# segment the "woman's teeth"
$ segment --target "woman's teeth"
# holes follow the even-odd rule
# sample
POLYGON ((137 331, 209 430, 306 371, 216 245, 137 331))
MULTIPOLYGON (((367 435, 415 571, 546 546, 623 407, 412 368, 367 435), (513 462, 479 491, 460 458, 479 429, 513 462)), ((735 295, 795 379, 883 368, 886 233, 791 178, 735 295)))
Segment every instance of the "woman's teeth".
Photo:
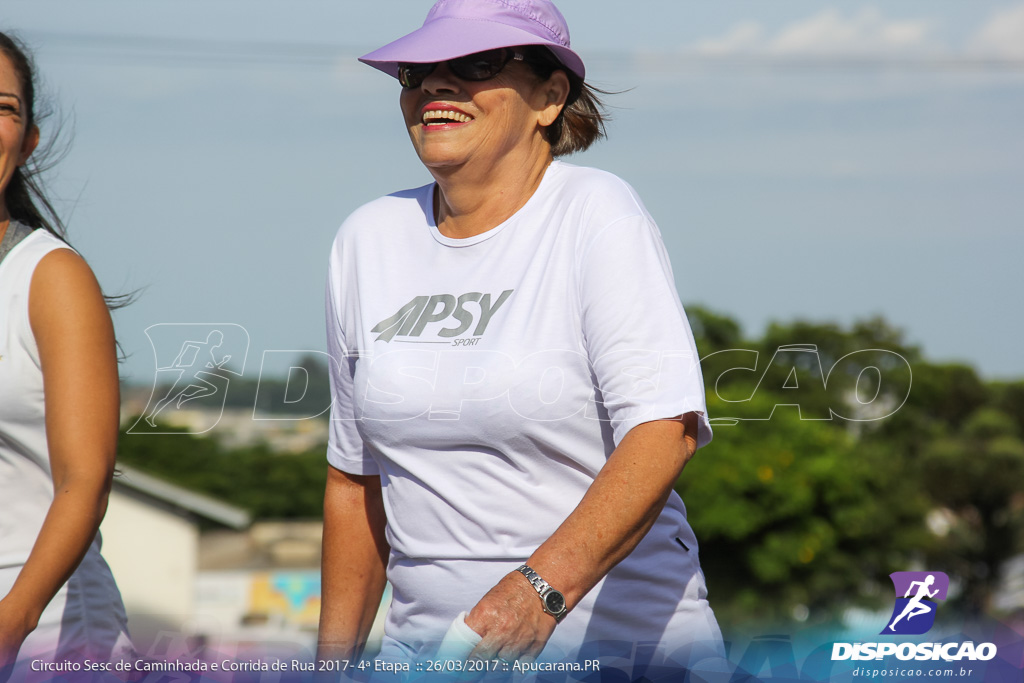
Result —
POLYGON ((433 125, 441 125, 452 122, 464 123, 472 120, 472 118, 464 114, 455 111, 447 110, 434 110, 423 113, 423 123, 428 126, 433 125))

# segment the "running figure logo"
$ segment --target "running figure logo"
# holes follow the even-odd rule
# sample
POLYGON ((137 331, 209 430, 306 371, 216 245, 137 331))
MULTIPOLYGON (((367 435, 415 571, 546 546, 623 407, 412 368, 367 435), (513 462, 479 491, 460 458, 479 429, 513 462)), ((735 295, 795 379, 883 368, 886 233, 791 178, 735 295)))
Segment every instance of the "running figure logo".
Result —
POLYGON ((895 572, 890 575, 893 582, 896 594, 896 602, 888 624, 880 634, 887 635, 897 634, 904 635, 918 635, 926 633, 934 624, 938 601, 946 600, 949 584, 949 577, 943 572, 895 572))
POLYGON ((231 324, 161 324, 152 326, 145 331, 152 344, 157 362, 157 370, 152 394, 138 422, 130 429, 129 433, 161 433, 157 420, 181 423, 174 419, 174 413, 184 408, 201 407, 204 412, 188 421, 187 428, 190 433, 203 433, 216 425, 222 414, 231 375, 241 376, 248 350, 249 338, 243 327, 231 324))

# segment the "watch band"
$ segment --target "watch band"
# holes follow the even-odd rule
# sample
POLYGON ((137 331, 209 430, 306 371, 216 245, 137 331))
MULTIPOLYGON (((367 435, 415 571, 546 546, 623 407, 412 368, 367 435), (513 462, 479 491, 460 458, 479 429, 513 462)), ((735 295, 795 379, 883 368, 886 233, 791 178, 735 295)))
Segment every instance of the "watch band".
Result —
POLYGON ((527 565, 523 564, 515 570, 524 575, 537 592, 541 600, 544 611, 554 617, 558 623, 567 613, 564 597, 561 593, 549 585, 543 578, 527 565), (556 603, 557 608, 553 610, 548 601, 556 603))

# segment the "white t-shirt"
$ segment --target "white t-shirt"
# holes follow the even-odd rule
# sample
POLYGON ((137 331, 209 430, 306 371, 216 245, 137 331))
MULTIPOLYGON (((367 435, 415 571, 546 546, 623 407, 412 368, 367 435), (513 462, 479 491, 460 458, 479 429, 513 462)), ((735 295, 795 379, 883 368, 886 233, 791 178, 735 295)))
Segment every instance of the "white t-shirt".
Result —
MULTIPOLYGON (((381 475, 393 568, 418 561, 524 561, 576 507, 613 450, 629 430, 642 422, 700 411, 699 446, 711 440, 698 357, 658 229, 631 187, 612 174, 555 161, 526 205, 501 225, 467 240, 444 237, 434 224, 434 184, 384 197, 359 208, 342 224, 331 253, 326 306, 333 398, 328 462, 346 473, 381 475)), ((696 549, 681 500, 673 493, 655 528, 696 549)), ((625 563, 644 562, 635 552, 625 563)))

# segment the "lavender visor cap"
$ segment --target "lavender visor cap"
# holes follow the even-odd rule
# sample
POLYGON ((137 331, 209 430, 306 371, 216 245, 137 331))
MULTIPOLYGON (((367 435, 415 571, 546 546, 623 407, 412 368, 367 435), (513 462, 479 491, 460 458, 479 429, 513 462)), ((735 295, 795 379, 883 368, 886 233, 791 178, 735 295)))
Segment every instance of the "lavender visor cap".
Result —
POLYGON ((582 59, 571 49, 568 27, 563 16, 550 0, 438 0, 430 10, 422 27, 377 50, 363 56, 359 60, 397 78, 398 63, 428 63, 439 62, 491 49, 521 45, 542 45, 548 47, 562 64, 581 78, 586 75, 582 59))

